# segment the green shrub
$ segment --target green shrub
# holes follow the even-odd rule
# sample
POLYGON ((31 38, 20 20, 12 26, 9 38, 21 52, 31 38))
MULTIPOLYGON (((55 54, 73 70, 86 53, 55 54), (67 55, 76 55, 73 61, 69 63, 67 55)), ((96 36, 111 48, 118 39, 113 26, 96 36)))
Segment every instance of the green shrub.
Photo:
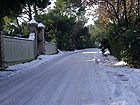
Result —
POLYGON ((130 66, 135 67, 140 67, 140 29, 139 31, 140 27, 140 26, 136 25, 131 25, 126 28, 127 27, 117 25, 113 25, 109 27, 107 27, 105 32, 108 40, 109 42, 109 47, 110 45, 109 49, 112 55, 116 57, 120 60, 122 60, 128 63, 130 66))

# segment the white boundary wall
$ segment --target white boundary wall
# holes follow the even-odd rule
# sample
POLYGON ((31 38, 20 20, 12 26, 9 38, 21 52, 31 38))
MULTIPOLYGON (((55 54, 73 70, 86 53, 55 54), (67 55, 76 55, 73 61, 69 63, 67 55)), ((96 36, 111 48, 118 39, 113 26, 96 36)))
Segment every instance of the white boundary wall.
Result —
MULTIPOLYGON (((3 51, 0 53, 3 53, 5 66, 8 66, 14 64, 23 62, 30 61, 36 58, 37 50, 36 51, 37 46, 36 45, 36 41, 27 39, 25 38, 12 37, 6 36, 4 36, 2 37, 3 41, 2 40, 3 47, 3 51)), ((49 55, 54 54, 58 53, 57 52, 57 47, 55 43, 45 42, 45 54, 49 55)))
POLYGON ((35 59, 35 54, 34 45, 34 41, 26 39, 17 38, 9 37, 4 36, 3 39, 3 43, 4 47, 3 50, 4 48, 3 54, 4 52, 4 60, 7 66, 8 63, 15 63, 13 62, 19 63, 25 61, 27 61, 35 59))
POLYGON ((55 43, 47 42, 45 44, 45 54, 49 55, 54 54, 58 53, 57 52, 57 47, 55 43))

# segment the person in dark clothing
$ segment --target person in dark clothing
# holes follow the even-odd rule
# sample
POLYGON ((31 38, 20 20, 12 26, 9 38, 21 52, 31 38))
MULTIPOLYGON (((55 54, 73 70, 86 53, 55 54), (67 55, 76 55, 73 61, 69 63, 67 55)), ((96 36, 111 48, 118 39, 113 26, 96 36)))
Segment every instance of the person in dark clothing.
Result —
POLYGON ((104 37, 101 43, 101 50, 103 54, 106 52, 105 50, 110 47, 108 45, 108 40, 105 38, 104 37))

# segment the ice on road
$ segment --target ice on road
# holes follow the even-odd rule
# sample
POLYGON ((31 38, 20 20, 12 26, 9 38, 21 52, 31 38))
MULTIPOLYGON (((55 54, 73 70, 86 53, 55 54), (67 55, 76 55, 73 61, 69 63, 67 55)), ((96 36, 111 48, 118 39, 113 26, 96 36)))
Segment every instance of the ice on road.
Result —
POLYGON ((140 103, 138 103, 137 95, 133 92, 132 91, 126 91, 130 89, 126 84, 121 87, 119 83, 121 83, 115 78, 119 78, 120 81, 125 83, 129 81, 128 77, 126 77, 122 73, 117 75, 116 71, 111 71, 111 69, 116 70, 118 65, 115 67, 109 67, 112 65, 116 65, 107 61, 109 61, 110 60, 106 57, 102 57, 100 60, 101 55, 99 51, 100 50, 95 49, 93 50, 89 50, 76 53, 72 54, 66 55, 61 56, 49 62, 47 62, 35 68, 32 69, 34 70, 27 71, 18 75, 5 79, 0 81, 0 105, 140 105, 140 103), (127 95, 132 95, 127 97, 127 98, 123 97, 123 90, 125 85, 127 87, 125 91, 127 95), (127 100, 128 97, 131 102, 135 104, 130 104, 127 100), (130 92, 130 94, 128 93, 127 92, 130 92), (131 98, 133 99, 132 101, 131 98))

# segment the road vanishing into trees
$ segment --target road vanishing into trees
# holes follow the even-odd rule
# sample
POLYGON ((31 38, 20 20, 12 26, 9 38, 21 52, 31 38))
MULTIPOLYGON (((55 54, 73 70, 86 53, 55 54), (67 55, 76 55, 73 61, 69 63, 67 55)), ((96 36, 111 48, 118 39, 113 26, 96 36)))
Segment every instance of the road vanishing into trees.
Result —
POLYGON ((57 58, 52 61, 48 62, 37 67, 14 76, 0 81, 0 105, 109 105, 110 102, 111 104, 111 93, 107 84, 107 82, 102 73, 102 72, 99 73, 100 69, 101 69, 98 63, 100 63, 97 61, 93 62, 95 52, 89 51, 85 51, 81 52, 64 55, 57 58))

